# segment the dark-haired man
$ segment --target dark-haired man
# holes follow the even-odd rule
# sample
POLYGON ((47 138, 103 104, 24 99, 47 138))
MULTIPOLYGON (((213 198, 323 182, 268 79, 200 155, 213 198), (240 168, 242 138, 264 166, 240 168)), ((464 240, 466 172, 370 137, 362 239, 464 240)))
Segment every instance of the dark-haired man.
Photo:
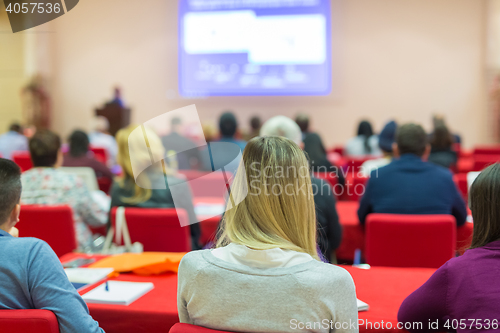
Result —
POLYGON ((0 136, 0 153, 1 157, 9 159, 13 158, 11 157, 12 153, 16 151, 28 151, 28 139, 23 135, 21 126, 17 123, 13 123, 9 128, 8 132, 0 136))
POLYGON ((0 252, 2 256, 0 263, 0 309, 44 309, 52 311, 57 317, 61 333, 85 332, 91 333, 104 332, 89 314, 87 306, 69 281, 56 255, 47 243, 41 240, 33 238, 15 238, 11 234, 16 232, 15 225, 19 221, 21 189, 21 171, 15 163, 9 160, 0 158, 0 252))
POLYGON ((431 163, 427 163, 426 160, 430 152, 430 146, 427 141, 427 135, 421 126, 409 123, 398 128, 393 149, 395 160, 388 165, 372 172, 364 195, 361 200, 358 215, 361 224, 364 224, 367 215, 371 213, 416 214, 451 214, 456 218, 457 226, 465 224, 467 213, 466 206, 453 181, 452 176, 449 170, 431 163))

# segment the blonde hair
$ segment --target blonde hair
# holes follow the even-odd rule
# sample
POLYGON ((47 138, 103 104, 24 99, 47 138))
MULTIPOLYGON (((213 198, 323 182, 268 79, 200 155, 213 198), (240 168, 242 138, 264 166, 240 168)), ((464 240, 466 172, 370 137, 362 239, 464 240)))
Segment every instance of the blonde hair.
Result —
POLYGON ((297 144, 285 137, 257 137, 248 142, 231 189, 230 201, 222 222, 221 232, 216 247, 224 246, 232 242, 254 249, 262 250, 274 248, 279 248, 307 253, 319 261, 316 242, 316 221, 314 200, 309 172, 308 162, 304 153, 297 144))
POLYGON ((167 163, 162 161, 164 159, 165 151, 161 141, 157 134, 149 128, 142 125, 130 125, 118 131, 116 135, 116 139, 118 147, 117 162, 122 168, 123 174, 118 180, 119 186, 123 188, 132 182, 134 183, 134 196, 121 198, 125 203, 136 204, 149 200, 152 193, 151 189, 153 185, 149 177, 150 173, 145 170, 153 166, 152 172, 162 172, 169 175, 176 172, 169 168, 167 163), (133 161, 131 158, 131 151, 133 155, 133 161), (164 167, 163 171, 160 166, 164 167))

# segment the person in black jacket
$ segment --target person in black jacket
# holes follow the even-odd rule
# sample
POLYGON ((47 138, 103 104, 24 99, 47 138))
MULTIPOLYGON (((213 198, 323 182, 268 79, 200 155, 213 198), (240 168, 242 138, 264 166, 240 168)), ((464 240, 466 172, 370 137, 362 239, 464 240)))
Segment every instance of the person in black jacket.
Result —
MULTIPOLYGON (((342 237, 342 229, 339 222, 339 218, 336 209, 336 200, 330 185, 327 181, 311 176, 312 187, 316 209, 317 224, 318 232, 317 236, 319 249, 324 258, 330 262, 333 260, 332 253, 339 247, 342 237)), ((292 120, 284 116, 277 116, 268 120, 262 127, 260 133, 261 136, 283 136, 293 141, 303 148, 302 134, 298 125, 292 120)))

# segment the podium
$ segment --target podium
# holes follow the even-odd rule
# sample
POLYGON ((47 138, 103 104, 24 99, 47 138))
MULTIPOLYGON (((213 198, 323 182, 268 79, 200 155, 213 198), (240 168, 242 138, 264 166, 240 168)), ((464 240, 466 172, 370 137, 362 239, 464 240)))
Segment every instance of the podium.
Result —
POLYGON ((108 119, 110 126, 109 131, 112 136, 115 136, 118 131, 119 130, 129 125, 130 121, 131 110, 129 108, 125 108, 121 106, 117 103, 107 103, 101 108, 95 110, 96 116, 103 116, 108 119))

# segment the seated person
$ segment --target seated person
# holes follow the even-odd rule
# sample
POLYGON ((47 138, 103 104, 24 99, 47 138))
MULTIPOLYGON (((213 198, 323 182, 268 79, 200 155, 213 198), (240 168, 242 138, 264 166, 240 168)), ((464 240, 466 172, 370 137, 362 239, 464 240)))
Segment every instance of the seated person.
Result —
POLYGON ((357 136, 349 140, 346 145, 344 149, 345 155, 352 157, 377 157, 381 155, 378 143, 378 136, 374 134, 371 123, 365 120, 360 122, 358 127, 357 136))
POLYGON ((11 235, 17 233, 15 226, 19 221, 21 189, 21 172, 18 166, 10 160, 0 159, 0 250, 2 257, 0 264, 0 309, 8 310, 15 309, 43 309, 51 311, 56 315, 61 333, 87 332, 91 333, 104 332, 89 314, 88 308, 74 287, 69 281, 58 258, 49 245, 40 239, 32 238, 16 238, 11 235))
POLYGON ((297 115, 295 120, 302 133, 303 148, 307 155, 311 168, 312 172, 325 172, 334 173, 338 178, 338 183, 345 186, 345 178, 342 170, 330 162, 327 158, 327 154, 320 136, 316 133, 309 130, 309 116, 302 114, 297 115))
POLYGON ((476 179, 470 188, 470 203, 474 224, 474 230, 471 247, 462 256, 451 259, 441 267, 430 277, 428 281, 406 298, 399 309, 398 322, 423 322, 423 330, 408 330, 412 332, 430 332, 427 323, 439 321, 435 331, 446 332, 457 326, 464 328, 458 332, 481 332, 498 331, 498 310, 500 306, 500 286, 497 269, 500 257, 500 221, 498 209, 500 202, 500 164, 497 163, 485 169, 476 179), (465 323, 465 329, 461 324, 465 323), (448 324, 449 328, 444 327, 448 324))
POLYGON ((12 159, 12 153, 16 151, 28 151, 28 139, 23 135, 21 126, 19 124, 15 123, 9 127, 9 131, 0 136, 0 156, 8 159, 12 159))
MULTIPOLYGON (((318 231, 317 232, 318 245, 324 258, 330 263, 332 260, 332 252, 336 250, 340 245, 342 237, 342 228, 339 222, 339 218, 336 209, 336 199, 333 193, 330 185, 327 181, 311 176, 311 182, 313 187, 314 201, 316 209, 316 215, 318 231)), ((297 124, 289 118, 284 116, 277 116, 268 120, 262 127, 260 134, 262 136, 283 136, 293 141, 300 146, 303 146, 301 131, 297 124)))
POLYGON ((182 123, 180 118, 175 117, 171 120, 170 133, 167 135, 162 137, 161 140, 167 154, 171 151, 175 152, 179 169, 187 170, 194 169, 199 169, 200 165, 200 159, 198 147, 192 140, 186 137, 181 134, 181 127, 182 123))
POLYGON ((436 127, 433 134, 431 136, 431 151, 429 156, 428 161, 446 168, 450 168, 455 167, 458 159, 457 153, 453 149, 453 138, 446 126, 442 125, 436 127))
POLYGON ((118 151, 117 160, 123 171, 122 176, 116 177, 111 188, 111 207, 121 206, 128 207, 153 208, 176 208, 186 210, 189 219, 192 243, 192 248, 197 249, 201 248, 199 243, 200 229, 194 210, 189 184, 176 176, 176 170, 169 167, 167 157, 164 170, 161 160, 165 158, 165 151, 161 141, 157 134, 149 128, 145 128, 150 149, 145 149, 145 142, 142 132, 133 131, 139 126, 132 125, 120 130, 117 134, 118 151), (176 185, 176 192, 175 203, 170 189, 170 185, 176 185), (152 164, 150 153, 159 161, 152 164), (135 174, 134 171, 143 171, 135 174))
POLYGON ((246 134, 244 137, 246 142, 247 141, 248 141, 255 137, 259 136, 260 131, 262 124, 261 120, 259 116, 253 116, 250 120, 250 130, 246 134))
POLYGON ((69 153, 64 156, 63 163, 63 167, 89 167, 93 169, 97 177, 103 177, 112 180, 113 175, 107 166, 93 158, 88 157, 89 139, 86 133, 79 130, 75 130, 69 138, 69 153))
POLYGON ((112 167, 116 164, 117 146, 115 138, 109 134, 109 123, 108 119, 103 116, 97 116, 94 121, 95 123, 94 127, 94 131, 89 134, 89 141, 92 146, 98 148, 104 148, 108 155, 107 167, 112 167))
POLYGON ((257 137, 249 141, 243 153, 243 158, 235 178, 232 193, 235 204, 225 212, 221 233, 216 249, 190 252, 182 258, 178 272, 178 312, 180 321, 217 330, 236 332, 296 332, 292 321, 305 322, 328 320, 329 327, 315 327, 308 332, 358 332, 358 327, 334 330, 335 324, 357 323, 357 310, 355 288, 352 278, 345 269, 319 261, 316 244, 316 222, 308 162, 300 147, 291 140, 281 137, 257 137), (278 170, 290 170, 285 173, 278 170))
POLYGON ((406 124, 397 129, 396 140, 393 149, 395 160, 388 165, 372 172, 371 176, 367 183, 365 192, 361 200, 358 215, 360 223, 364 224, 367 215, 371 213, 416 214, 451 214, 456 218, 457 226, 462 226, 465 222, 467 214, 465 203, 454 183, 451 172, 441 167, 425 161, 430 151, 430 147, 427 143, 427 136, 421 125, 411 124, 406 124))
POLYGON ((389 164, 393 158, 393 154, 392 147, 395 140, 395 135, 397 127, 396 122, 392 121, 385 125, 382 131, 379 136, 379 140, 378 142, 381 152, 382 150, 383 157, 376 159, 372 159, 368 160, 363 163, 359 172, 362 176, 366 177, 370 176, 371 172, 389 164))
POLYGON ((23 204, 62 205, 68 205, 72 208, 76 235, 80 251, 93 250, 93 237, 89 226, 96 227, 101 227, 106 224, 108 211, 104 210, 92 197, 84 182, 76 176, 56 169, 62 164, 63 156, 60 149, 61 145, 59 136, 48 130, 38 131, 29 141, 29 147, 34 168, 22 173, 23 194, 21 200, 23 204))

